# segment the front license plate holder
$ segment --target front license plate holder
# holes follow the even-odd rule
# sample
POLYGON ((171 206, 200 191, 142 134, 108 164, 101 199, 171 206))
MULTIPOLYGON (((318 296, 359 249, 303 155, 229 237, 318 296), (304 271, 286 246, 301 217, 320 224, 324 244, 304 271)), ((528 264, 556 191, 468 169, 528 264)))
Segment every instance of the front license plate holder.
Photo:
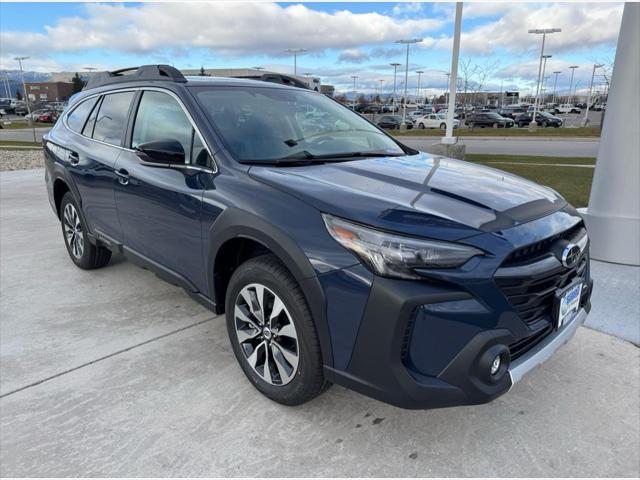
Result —
POLYGON ((557 290, 555 294, 554 305, 554 325, 556 329, 560 329, 571 320, 579 308, 584 283, 583 279, 577 279, 568 286, 557 290))

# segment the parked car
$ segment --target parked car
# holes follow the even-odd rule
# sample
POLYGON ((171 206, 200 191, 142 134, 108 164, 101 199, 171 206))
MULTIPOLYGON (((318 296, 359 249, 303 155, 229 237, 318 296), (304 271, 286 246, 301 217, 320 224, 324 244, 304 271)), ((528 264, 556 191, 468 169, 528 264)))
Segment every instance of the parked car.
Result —
MULTIPOLYGON (((557 128, 562 126, 564 122, 560 118, 550 114, 551 113, 538 111, 536 114, 536 122, 539 126, 544 127, 553 127, 557 128)), ((521 128, 530 124, 532 118, 532 114, 528 113, 517 116, 515 120, 516 124, 521 128)))
POLYGON ((571 104, 560 104, 558 107, 558 111, 559 113, 568 114, 580 114, 582 110, 578 107, 571 104))
POLYGON ((49 111, 42 114, 37 117, 37 121, 43 123, 55 123, 59 117, 59 113, 56 111, 49 111))
POLYGON ((30 114, 28 112, 25 116, 24 114, 24 119, 28 121, 30 120, 36 122, 34 121, 38 121, 39 117, 49 112, 45 109, 39 109, 37 110, 32 110, 30 114))
POLYGON ((590 111, 602 111, 603 109, 603 104, 597 103, 596 104, 592 104, 589 108, 590 111))
MULTIPOLYGON (((446 117, 448 113, 448 108, 446 108, 439 110, 437 113, 446 117)), ((457 109, 454 112, 454 119, 459 119, 459 113, 457 109)))
MULTIPOLYGON (((377 124, 380 128, 389 129, 400 129, 403 119, 402 115, 384 115, 378 119, 377 124)), ((406 125, 407 129, 413 129, 413 121, 410 116, 406 116, 406 125)))
POLYGON ((496 112, 501 116, 505 118, 509 118, 514 119, 518 115, 526 113, 526 109, 524 107, 516 106, 506 106, 500 109, 496 112))
MULTIPOLYGON (((429 114, 418 118, 415 122, 418 128, 422 129, 429 128, 439 128, 443 130, 446 129, 446 116, 438 113, 439 114, 429 114)), ((460 125, 460 121, 454 119, 453 123, 453 127, 456 128, 460 125)))
POLYGON ((399 109, 398 105, 386 104, 384 105, 382 105, 380 112, 381 113, 393 113, 399 110, 399 109))
POLYGON ((368 104, 362 109, 362 113, 367 113, 371 114, 380 113, 382 109, 383 108, 379 105, 375 104, 368 104))
POLYGON ((482 128, 486 127, 499 128, 510 128, 514 126, 514 120, 500 116, 498 113, 492 112, 481 112, 475 113, 468 115, 465 121, 466 125, 470 128, 480 127, 482 128))
MULTIPOLYGON (((130 70, 129 74, 95 73, 43 139, 46 189, 71 262, 86 271, 106 266, 113 252, 120 252, 178 286, 215 313, 225 315, 227 333, 220 322, 210 323, 211 336, 229 335, 232 350, 250 384, 272 400, 289 406, 305 403, 336 383, 394 405, 411 409, 486 403, 500 396, 568 341, 585 320, 590 307, 589 240, 580 214, 555 191, 519 177, 480 165, 426 154, 406 146, 349 109, 319 93, 305 89, 254 80, 213 77, 186 77, 169 65, 152 65, 130 70), (323 111, 333 128, 321 134, 306 131, 299 112, 323 111)), ((69 298, 60 305, 77 300, 76 292, 63 291, 69 298)), ((215 395, 238 395, 221 388, 215 395)), ((53 250, 33 253, 55 255, 53 250)))

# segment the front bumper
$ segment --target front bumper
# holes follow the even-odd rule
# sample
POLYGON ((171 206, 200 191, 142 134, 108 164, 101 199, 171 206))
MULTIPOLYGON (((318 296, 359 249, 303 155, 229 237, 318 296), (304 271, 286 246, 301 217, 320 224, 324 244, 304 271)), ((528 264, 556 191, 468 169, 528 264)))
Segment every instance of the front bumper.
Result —
POLYGON ((515 360, 510 367, 508 373, 512 384, 519 382, 526 374, 549 359, 560 347, 568 342, 575 334, 577 330, 585 321, 587 317, 587 312, 584 308, 580 308, 576 313, 571 321, 562 328, 556 335, 547 337, 533 349, 523 356, 515 360))
POLYGON ((377 277, 373 283, 369 299, 347 370, 325 367, 325 374, 328 380, 398 407, 412 409, 426 409, 487 403, 507 392, 528 372, 551 357, 557 349, 569 340, 584 321, 590 308, 588 298, 569 323, 549 334, 532 348, 509 364, 508 371, 496 382, 486 374, 496 348, 504 350, 521 339, 515 334, 523 322, 512 312, 504 312, 495 317, 492 329, 482 327, 483 312, 468 315, 468 321, 458 321, 453 314, 426 312, 425 305, 467 305, 474 300, 468 293, 447 287, 387 279, 377 277))

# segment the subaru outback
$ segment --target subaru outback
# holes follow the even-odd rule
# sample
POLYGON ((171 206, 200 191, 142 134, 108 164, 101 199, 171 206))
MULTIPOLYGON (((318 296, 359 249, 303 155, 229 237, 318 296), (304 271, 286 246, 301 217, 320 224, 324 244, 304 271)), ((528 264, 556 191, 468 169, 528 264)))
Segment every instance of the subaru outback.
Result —
POLYGON ((224 314, 232 349, 247 379, 264 395, 282 404, 297 405, 313 399, 334 382, 401 408, 430 408, 486 403, 501 395, 571 338, 590 310, 589 239, 580 215, 555 191, 496 169, 414 151, 332 98, 303 88, 249 79, 186 77, 170 66, 152 65, 124 71, 95 73, 84 90, 72 98, 65 112, 43 139, 48 193, 71 261, 84 270, 107 266, 113 252, 119 252, 174 284, 217 314, 224 314))

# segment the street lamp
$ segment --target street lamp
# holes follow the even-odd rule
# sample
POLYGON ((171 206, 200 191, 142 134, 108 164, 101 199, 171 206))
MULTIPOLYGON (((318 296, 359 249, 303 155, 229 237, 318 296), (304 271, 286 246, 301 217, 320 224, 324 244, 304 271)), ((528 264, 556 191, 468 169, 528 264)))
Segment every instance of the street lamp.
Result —
POLYGON ((604 64, 594 64, 592 74, 589 91, 589 95, 587 101, 587 106, 585 112, 585 116, 583 120, 582 125, 584 127, 585 127, 589 124, 588 115, 589 109, 591 105, 591 99, 592 95, 593 85, 595 74, 596 69, 600 68, 604 66, 604 64))
POLYGON ((571 99, 573 82, 574 76, 574 72, 576 68, 579 68, 579 66, 575 65, 574 66, 570 66, 569 69, 571 69, 571 77, 569 91, 569 96, 567 99, 567 103, 573 104, 574 103, 571 99))
POLYGON ((529 127, 530 130, 535 130, 537 126, 535 119, 536 118, 538 103, 538 97, 540 90, 540 83, 542 76, 542 66, 544 54, 544 50, 546 37, 547 34, 551 34, 561 32, 561 28, 550 28, 546 29, 532 29, 528 30, 528 33, 533 34, 542 34, 542 45, 541 49, 539 67, 536 91, 536 97, 534 103, 534 109, 533 113, 532 120, 529 127))
POLYGON ((553 73, 555 76, 553 90, 553 94, 552 103, 556 104, 556 91, 558 76, 558 75, 563 72, 560 71, 554 71, 553 73))
POLYGON ((353 105, 353 109, 355 109, 356 102, 357 98, 356 87, 356 79, 359 77, 355 75, 351 76, 351 77, 353 80, 353 90, 354 98, 353 105))
POLYGON ((29 121, 32 128, 33 138, 34 142, 37 142, 34 123, 32 118, 31 113, 28 96, 26 89, 26 87, 22 65, 22 61, 31 58, 29 57, 23 56, 21 57, 15 57, 14 60, 18 61, 20 70, 22 83, 23 87, 24 97, 26 104, 29 117, 29 121))
MULTIPOLYGON (((415 72, 418 74, 418 78, 417 93, 418 101, 420 101, 421 97, 420 93, 421 75, 425 71, 420 70, 415 72)), ((420 103, 422 103, 421 101, 420 103)))
POLYGON ((411 44, 421 43, 424 40, 420 38, 410 39, 398 40, 394 43, 402 44, 406 44, 406 54, 405 77, 404 93, 403 114, 403 119, 401 125, 401 129, 406 129, 406 111, 407 97, 408 77, 409 55, 409 48, 411 44))
POLYGON ((380 88, 379 92, 380 92, 377 96, 378 98, 378 102, 381 103, 382 103, 382 99, 381 98, 383 91, 383 89, 384 79, 379 79, 378 81, 380 84, 380 88))
POLYGON ((396 86, 397 68, 402 64, 398 63, 391 63, 390 65, 394 67, 394 73, 393 94, 393 109, 394 113, 397 105, 396 98, 396 86))
POLYGON ((447 87, 445 91, 445 102, 448 106, 449 92, 449 86, 451 73, 447 72, 445 72, 445 74, 447 77, 447 87))
POLYGON ((302 48, 289 48, 285 50, 285 52, 290 53, 292 53, 294 57, 294 75, 297 75, 297 55, 300 54, 307 52, 309 50, 302 48))
MULTIPOLYGON (((547 77, 545 77, 546 71, 546 67, 547 59, 552 58, 552 55, 543 55, 542 79, 542 84, 540 90, 540 95, 544 100, 544 94, 541 92, 546 89, 545 88, 546 81, 547 77)), ((532 121, 535 121, 535 117, 534 120, 532 121)))

